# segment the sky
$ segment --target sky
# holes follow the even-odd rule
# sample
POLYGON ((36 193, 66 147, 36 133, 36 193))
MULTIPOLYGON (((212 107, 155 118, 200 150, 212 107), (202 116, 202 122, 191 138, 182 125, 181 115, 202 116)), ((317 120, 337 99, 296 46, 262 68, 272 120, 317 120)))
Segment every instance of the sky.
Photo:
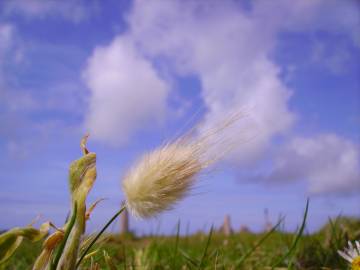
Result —
MULTIPOLYGON (((107 198, 94 211, 88 226, 89 233, 99 229, 119 208, 124 197, 120 181, 130 167, 145 153, 180 136, 195 126, 198 134, 218 126, 236 111, 246 114, 221 135, 233 146, 216 166, 200 176, 190 195, 169 211, 149 220, 130 220, 130 226, 137 234, 156 233, 173 233, 179 219, 182 233, 208 230, 212 224, 218 228, 228 214, 235 231, 245 226, 254 231, 261 231, 265 224, 264 210, 268 208, 269 218, 275 224, 280 215, 285 216, 285 230, 294 230, 301 222, 307 198, 311 198, 307 229, 314 232, 330 219, 340 215, 360 217, 360 4, 355 0, 329 0, 297 1, 282 0, 206 1, 156 0, 152 1, 78 0, 53 1, 49 0, 2 0, 0 4, 0 168, 0 229, 26 225, 40 213, 42 220, 50 220, 60 227, 69 210, 69 194, 67 182, 69 164, 81 156, 79 141, 86 132, 90 133, 88 148, 97 154, 98 178, 88 199, 88 204, 99 198, 107 198)), ((119 228, 116 224, 111 228, 115 233, 119 228)))

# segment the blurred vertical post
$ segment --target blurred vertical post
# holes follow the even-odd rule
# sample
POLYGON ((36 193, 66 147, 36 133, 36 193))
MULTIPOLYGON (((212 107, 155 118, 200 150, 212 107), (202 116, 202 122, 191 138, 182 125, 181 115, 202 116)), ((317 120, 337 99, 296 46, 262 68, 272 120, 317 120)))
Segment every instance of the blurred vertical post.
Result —
POLYGON ((233 232, 233 228, 232 230, 230 216, 228 215, 226 215, 224 221, 224 222, 221 228, 222 234, 223 232, 225 236, 228 236, 232 234, 233 232))
POLYGON ((120 227, 120 232, 122 235, 126 235, 129 231, 129 218, 128 211, 129 210, 125 209, 122 214, 121 216, 120 227))
POLYGON ((265 224, 264 228, 265 232, 267 232, 271 230, 272 228, 273 227, 269 217, 269 211, 266 207, 264 210, 264 213, 265 224))

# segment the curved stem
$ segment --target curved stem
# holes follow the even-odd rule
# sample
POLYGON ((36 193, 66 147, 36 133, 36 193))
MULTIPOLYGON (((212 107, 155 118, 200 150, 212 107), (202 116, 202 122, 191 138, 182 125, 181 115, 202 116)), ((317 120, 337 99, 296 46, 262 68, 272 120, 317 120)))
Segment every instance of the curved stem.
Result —
POLYGON ((80 265, 83 259, 86 255, 87 253, 95 243, 98 239, 111 224, 121 213, 125 210, 126 206, 123 206, 119 211, 115 213, 113 217, 109 220, 101 230, 91 242, 85 250, 78 261, 76 265, 76 267, 77 269, 80 265))
POLYGON ((53 261, 51 264, 50 268, 51 270, 55 270, 59 262, 61 256, 63 252, 67 241, 69 237, 71 231, 74 226, 77 215, 77 202, 74 203, 73 212, 71 218, 68 225, 65 230, 64 237, 61 243, 53 261))

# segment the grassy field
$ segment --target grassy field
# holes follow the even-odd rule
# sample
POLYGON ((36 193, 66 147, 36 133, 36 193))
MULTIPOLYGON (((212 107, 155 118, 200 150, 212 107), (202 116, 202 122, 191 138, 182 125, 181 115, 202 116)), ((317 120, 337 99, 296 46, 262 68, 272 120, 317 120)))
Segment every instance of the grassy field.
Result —
MULTIPOLYGON (((86 260, 82 269, 88 269, 91 262, 99 264, 99 269, 113 269, 105 262, 103 250, 107 252, 115 269, 245 269, 249 270, 256 269, 272 269, 271 267, 278 264, 274 269, 349 269, 347 263, 337 254, 337 250, 345 248, 347 240, 360 239, 360 220, 349 218, 340 218, 331 221, 318 232, 310 235, 304 233, 293 247, 297 234, 284 233, 277 230, 272 233, 255 234, 248 232, 241 232, 226 236, 215 231, 210 234, 201 233, 187 236, 150 236, 138 238, 132 235, 123 236, 117 235, 106 235, 94 249, 95 253, 86 260)), ((31 269, 31 265, 41 250, 41 243, 32 244, 26 241, 3 269, 31 269)))

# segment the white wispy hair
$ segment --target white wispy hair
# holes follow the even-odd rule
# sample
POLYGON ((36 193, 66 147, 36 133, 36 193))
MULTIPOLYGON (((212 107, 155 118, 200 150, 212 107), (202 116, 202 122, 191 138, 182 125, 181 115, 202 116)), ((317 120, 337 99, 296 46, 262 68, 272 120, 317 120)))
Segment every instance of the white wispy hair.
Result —
POLYGON ((128 209, 135 217, 146 218, 154 216, 165 210, 169 210, 174 204, 188 194, 194 184, 196 179, 200 172, 219 159, 224 154, 226 147, 222 147, 223 153, 219 153, 214 154, 214 144, 223 143, 223 140, 213 139, 223 130, 236 120, 238 115, 204 135, 196 138, 191 138, 191 136, 185 136, 171 143, 169 143, 151 152, 144 155, 126 175, 122 183, 123 188, 126 198, 125 204, 128 209))
POLYGON ((201 159, 204 153, 203 145, 194 143, 184 143, 180 140, 157 149, 143 156, 137 164, 130 171, 125 177, 123 183, 123 188, 126 198, 126 205, 129 210, 134 216, 144 218, 150 217, 170 208, 177 201, 184 197, 191 188, 195 181, 197 174, 209 164, 201 159))

